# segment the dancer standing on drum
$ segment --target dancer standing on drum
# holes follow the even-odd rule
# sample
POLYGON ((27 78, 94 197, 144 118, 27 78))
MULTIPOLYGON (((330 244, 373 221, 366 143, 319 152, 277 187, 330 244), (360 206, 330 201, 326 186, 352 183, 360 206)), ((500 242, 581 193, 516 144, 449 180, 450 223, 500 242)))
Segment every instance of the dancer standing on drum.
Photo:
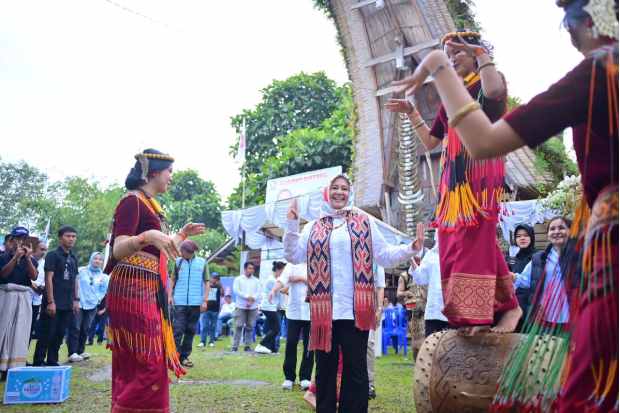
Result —
POLYGON ((351 207, 353 198, 351 184, 347 176, 339 175, 333 179, 327 189, 326 200, 320 219, 309 222, 299 235, 299 216, 296 200, 292 203, 288 213, 288 229, 284 238, 285 256, 288 262, 296 263, 307 262, 310 309, 310 351, 314 350, 316 355, 317 412, 335 412, 337 408, 336 384, 337 380, 338 348, 342 350, 343 364, 342 383, 338 407, 339 412, 366 412, 368 408, 368 380, 366 355, 369 331, 376 326, 375 280, 373 274, 374 261, 380 266, 392 267, 411 258, 422 246, 415 244, 392 246, 387 244, 376 224, 365 212, 351 207))
MULTIPOLYGON (((434 224, 438 231, 441 278, 445 306, 443 312, 452 326, 469 328, 463 330, 472 333, 480 328, 475 326, 489 326, 500 315, 499 321, 492 331, 499 332, 513 332, 522 313, 516 298, 510 273, 496 240, 496 227, 498 220, 499 204, 504 182, 504 162, 502 157, 480 161, 472 159, 460 141, 453 121, 449 120, 445 108, 441 107, 430 130, 410 101, 405 99, 390 99, 385 106, 390 111, 407 113, 423 144, 430 150, 442 143, 443 147, 441 166, 442 172, 439 188, 439 202, 436 209, 434 224)), ((507 93, 504 78, 496 69, 489 55, 489 47, 482 43, 478 32, 458 32, 445 35, 441 42, 450 65, 469 94, 492 120, 498 120, 505 112, 507 93)))
MULTIPOLYGON (((411 92, 429 76, 433 77, 449 118, 472 157, 482 159, 505 154, 526 144, 534 147, 571 126, 583 190, 583 202, 577 211, 571 231, 571 237, 580 236, 574 248, 582 257, 577 275, 578 297, 571 310, 572 326, 570 353, 558 403, 560 412, 617 411, 618 407, 618 40, 618 2, 613 0, 558 0, 558 4, 565 9, 564 23, 570 34, 573 45, 584 55, 584 59, 572 70, 547 90, 495 123, 491 121, 463 86, 445 53, 437 50, 429 53, 411 76, 398 83, 411 92)), ((496 400, 500 405, 515 406, 514 399, 496 400)))
POLYGON ((148 149, 136 156, 136 162, 127 177, 125 184, 128 191, 118 204, 114 217, 111 245, 112 256, 106 269, 111 275, 106 301, 109 320, 108 336, 112 353, 112 413, 140 412, 169 413, 169 400, 167 367, 173 370, 177 377, 184 373, 176 350, 167 302, 167 259, 179 256, 179 244, 189 236, 204 232, 204 224, 187 224, 174 237, 165 234, 163 210, 154 197, 166 191, 171 179, 173 158, 156 150, 148 149))

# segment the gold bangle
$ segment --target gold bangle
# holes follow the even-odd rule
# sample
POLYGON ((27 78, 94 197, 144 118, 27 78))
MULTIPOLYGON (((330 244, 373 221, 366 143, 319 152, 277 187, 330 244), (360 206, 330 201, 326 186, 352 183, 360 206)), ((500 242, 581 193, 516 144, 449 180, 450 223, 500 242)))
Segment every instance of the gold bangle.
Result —
POLYGON ((414 129, 418 129, 420 127, 427 124, 426 123, 422 118, 420 121, 416 123, 413 127, 414 129))
POLYGON ((458 123, 470 113, 481 108, 480 104, 476 101, 473 101, 466 104, 457 111, 452 118, 448 122, 450 128, 455 128, 458 123))
POLYGON ((183 241, 184 241, 188 238, 187 233, 186 235, 183 231, 179 231, 177 234, 179 235, 182 240, 183 241))
POLYGON ((491 66, 495 66, 495 63, 493 62, 489 62, 482 64, 478 69, 478 74, 483 68, 491 66))

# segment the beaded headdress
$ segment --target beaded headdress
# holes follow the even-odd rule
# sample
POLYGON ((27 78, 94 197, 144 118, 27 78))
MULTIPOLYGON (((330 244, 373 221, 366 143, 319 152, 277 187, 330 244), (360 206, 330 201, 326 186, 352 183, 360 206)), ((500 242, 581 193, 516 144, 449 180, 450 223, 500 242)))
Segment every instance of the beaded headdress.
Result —
POLYGON ((141 169, 141 177, 144 181, 147 179, 149 168, 149 159, 160 160, 174 162, 174 158, 168 154, 156 153, 147 153, 143 152, 135 155, 135 159, 139 162, 141 169))
MULTIPOLYGON (((618 37, 619 26, 617 16, 616 0, 589 0, 588 4, 583 6, 583 10, 591 16, 593 23, 593 33, 594 37, 603 36, 618 40, 619 36, 618 37)), ((565 8, 576 0, 556 0, 556 4, 560 7, 565 8)))

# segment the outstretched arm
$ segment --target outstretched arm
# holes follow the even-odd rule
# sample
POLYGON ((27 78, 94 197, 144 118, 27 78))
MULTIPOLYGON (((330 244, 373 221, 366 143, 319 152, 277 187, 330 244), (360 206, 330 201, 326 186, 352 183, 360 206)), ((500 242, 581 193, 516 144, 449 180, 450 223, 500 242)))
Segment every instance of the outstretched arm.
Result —
MULTIPOLYGON (((462 118, 455 126, 463 143, 472 157, 479 159, 492 158, 512 151, 524 145, 524 141, 505 121, 500 120, 492 124, 482 110, 474 110, 462 118)), ((434 78, 436 87, 449 119, 454 119, 458 112, 469 104, 475 102, 452 67, 446 54, 438 49, 427 55, 411 77, 393 83, 398 86, 403 86, 403 90, 407 93, 412 93, 430 74, 434 78)))

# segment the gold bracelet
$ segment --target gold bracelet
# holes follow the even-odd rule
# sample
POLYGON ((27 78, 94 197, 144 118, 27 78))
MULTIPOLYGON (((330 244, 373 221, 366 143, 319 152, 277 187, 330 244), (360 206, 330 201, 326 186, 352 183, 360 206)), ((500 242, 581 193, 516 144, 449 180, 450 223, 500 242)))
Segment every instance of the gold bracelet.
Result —
POLYGON ((420 127, 427 124, 425 122, 422 118, 421 120, 414 125, 413 126, 414 129, 418 129, 420 127))
POLYGON ((470 113, 481 108, 480 104, 476 101, 473 101, 466 104, 457 111, 452 118, 448 122, 450 128, 455 128, 458 123, 470 113))
POLYGON ((483 68, 491 66, 495 66, 495 63, 491 61, 492 62, 488 62, 481 65, 478 69, 478 73, 480 73, 480 72, 483 68))
POLYGON ((180 231, 176 234, 182 239, 180 240, 184 241, 188 238, 187 234, 182 231, 180 231))

